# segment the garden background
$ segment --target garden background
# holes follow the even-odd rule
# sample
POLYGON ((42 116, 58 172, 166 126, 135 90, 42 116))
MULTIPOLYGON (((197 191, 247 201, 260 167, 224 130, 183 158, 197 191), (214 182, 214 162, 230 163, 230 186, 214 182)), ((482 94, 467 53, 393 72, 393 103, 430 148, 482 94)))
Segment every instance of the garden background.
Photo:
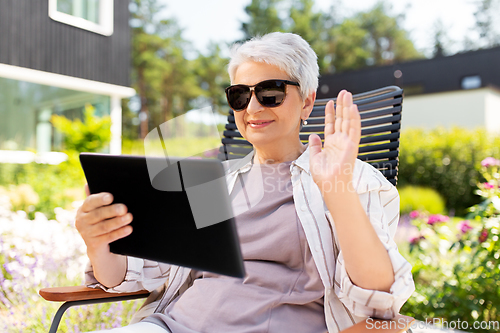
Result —
MULTIPOLYGON (((401 132, 400 164, 398 186, 401 197, 401 217, 397 240, 401 252, 413 266, 416 291, 400 312, 422 320, 437 318, 467 321, 500 321, 500 267, 498 263, 500 251, 499 200, 500 136, 487 133, 484 129, 440 128, 429 130, 414 128, 401 132)), ((59 117, 52 117, 52 125, 65 136, 65 152, 69 159, 57 165, 41 164, 0 164, 0 332, 46 332, 58 305, 43 301, 36 291, 44 287, 83 284, 83 268, 86 261, 85 246, 74 227, 74 215, 84 196, 84 177, 78 161, 78 153, 84 151, 100 151, 108 145, 110 119, 94 117, 92 105, 87 105, 84 119, 72 121, 59 117)), ((161 7, 156 0, 133 0, 131 7, 133 85, 139 95, 123 103, 123 154, 143 154, 143 137, 154 127, 193 108, 208 105, 221 114, 227 113, 223 92, 229 81, 225 69, 227 62, 221 51, 224 46, 213 44, 207 55, 197 52, 195 57, 187 58, 187 52, 193 52, 174 19, 165 20, 158 17, 161 7)), ((422 52, 415 49, 407 33, 399 24, 405 15, 392 13, 382 2, 369 10, 346 17, 313 11, 313 1, 252 0, 246 9, 249 19, 241 25, 246 38, 268 31, 289 31, 301 34, 318 52, 321 73, 330 73, 425 57, 422 52)), ((63 319, 60 330, 65 333, 116 327, 126 324, 142 301, 115 303, 71 308, 63 319)), ((488 0, 478 1, 477 29, 483 32, 482 39, 464 44, 464 50, 498 45, 499 41, 488 29, 488 0)), ((171 155, 190 156, 204 144, 210 149, 215 143, 195 138, 191 141, 171 144, 181 149, 171 155)), ((431 36, 435 41, 435 49, 431 56, 446 55, 445 29, 438 26, 431 36)))

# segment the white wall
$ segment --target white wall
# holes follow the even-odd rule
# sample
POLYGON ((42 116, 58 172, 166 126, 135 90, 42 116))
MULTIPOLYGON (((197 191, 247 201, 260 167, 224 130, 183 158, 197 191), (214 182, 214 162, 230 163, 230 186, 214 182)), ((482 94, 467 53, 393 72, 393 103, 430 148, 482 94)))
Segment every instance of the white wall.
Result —
POLYGON ((488 131, 496 132, 500 130, 500 93, 492 88, 479 88, 481 89, 466 90, 405 97, 403 102, 402 125, 402 129, 410 127, 421 127, 429 129, 438 126, 443 126, 448 128, 454 125, 471 129, 478 127, 486 127, 488 131))
POLYGON ((493 133, 500 134, 500 91, 495 90, 491 90, 486 97, 486 111, 485 115, 486 127, 488 131, 493 133))

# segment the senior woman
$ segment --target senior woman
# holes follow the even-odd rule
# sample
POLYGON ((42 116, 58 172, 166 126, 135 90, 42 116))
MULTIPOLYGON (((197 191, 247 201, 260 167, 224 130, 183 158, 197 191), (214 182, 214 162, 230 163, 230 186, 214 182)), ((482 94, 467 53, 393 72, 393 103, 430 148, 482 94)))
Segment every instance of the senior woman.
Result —
POLYGON ((248 198, 241 189, 251 194, 260 191, 260 200, 248 210, 235 217, 247 274, 241 279, 109 253, 109 243, 131 233, 131 216, 123 205, 112 205, 112 195, 103 193, 88 196, 77 215, 76 225, 86 243, 91 264, 86 273, 87 284, 115 292, 127 292, 145 289, 153 291, 148 304, 137 313, 133 324, 112 331, 121 332, 162 332, 183 333, 206 332, 338 332, 370 316, 392 319, 414 290, 410 264, 399 254, 393 239, 399 212, 398 192, 377 170, 356 158, 361 133, 359 113, 350 93, 345 91, 339 92, 336 111, 332 102, 327 103, 325 114, 325 142, 323 148, 319 136, 311 134, 308 146, 299 140, 299 129, 312 111, 318 83, 317 55, 299 35, 284 33, 272 33, 233 47, 229 70, 232 85, 225 90, 229 104, 233 109, 238 130, 253 146, 253 152, 235 163, 224 162, 227 167, 226 177, 234 206, 245 205, 248 198))

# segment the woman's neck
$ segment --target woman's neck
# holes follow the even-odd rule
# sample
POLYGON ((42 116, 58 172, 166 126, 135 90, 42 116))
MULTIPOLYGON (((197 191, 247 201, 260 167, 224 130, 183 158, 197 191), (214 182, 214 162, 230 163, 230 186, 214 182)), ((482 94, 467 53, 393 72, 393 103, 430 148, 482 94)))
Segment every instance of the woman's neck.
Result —
POLYGON ((255 152, 253 160, 255 164, 274 164, 286 162, 295 160, 306 150, 307 146, 298 141, 297 143, 292 146, 286 148, 284 147, 279 147, 275 145, 270 145, 270 147, 254 147, 255 152))

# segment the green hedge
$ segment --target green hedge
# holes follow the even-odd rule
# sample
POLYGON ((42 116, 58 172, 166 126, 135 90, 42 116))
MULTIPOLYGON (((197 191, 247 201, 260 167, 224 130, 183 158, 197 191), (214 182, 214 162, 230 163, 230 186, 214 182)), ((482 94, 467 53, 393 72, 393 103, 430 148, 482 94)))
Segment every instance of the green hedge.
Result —
POLYGON ((444 198, 434 189, 426 187, 414 186, 406 186, 398 189, 400 196, 400 210, 401 214, 409 214, 413 211, 420 211, 427 212, 431 214, 442 214, 446 213, 445 202, 444 198))
MULTIPOLYGON (((22 188, 17 185, 28 184, 38 195, 37 203, 32 207, 25 210, 32 219, 35 211, 42 212, 50 219, 55 218, 54 208, 59 207, 71 209, 71 203, 77 200, 83 200, 85 196, 84 190, 85 178, 78 159, 78 155, 74 154, 70 154, 68 160, 57 165, 39 164, 34 162, 27 164, 18 164, 0 163, 0 186, 7 190, 18 192, 22 188)), ((14 208, 24 209, 21 207, 12 207, 14 208)))
POLYGON ((403 187, 409 185, 416 185, 434 188, 445 198, 447 210, 456 215, 464 216, 468 207, 472 206, 480 202, 480 198, 474 193, 477 181, 483 181, 479 171, 481 160, 489 156, 500 157, 500 137, 489 134, 483 129, 469 130, 455 127, 451 129, 437 128, 432 130, 414 129, 406 129, 401 133, 400 162, 398 181, 398 187, 403 187))

